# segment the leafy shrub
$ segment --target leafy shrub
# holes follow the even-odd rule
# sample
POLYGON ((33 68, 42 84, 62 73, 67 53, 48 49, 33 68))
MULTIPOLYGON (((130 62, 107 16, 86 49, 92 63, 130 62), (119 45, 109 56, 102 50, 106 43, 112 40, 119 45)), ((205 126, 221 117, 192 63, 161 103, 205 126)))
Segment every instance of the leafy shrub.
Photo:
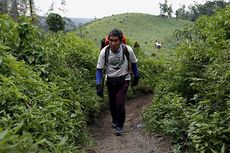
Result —
POLYGON ((1 101, 0 105, 1 109, 0 130, 0 152, 31 152, 44 151, 57 152, 70 151, 76 149, 80 142, 83 135, 83 128, 85 124, 84 118, 78 101, 73 102, 68 99, 65 99, 59 96, 60 90, 54 83, 47 83, 41 79, 38 75, 27 67, 24 62, 18 62, 8 53, 1 52, 0 57, 1 61, 0 68, 0 97, 1 101))
POLYGON ((201 17, 196 23, 195 27, 183 33, 190 33, 188 37, 183 37, 184 41, 181 41, 182 44, 177 47, 177 57, 163 75, 159 84, 157 84, 155 91, 156 95, 151 106, 143 114, 147 127, 146 129, 150 131, 159 131, 171 135, 178 148, 176 150, 192 152, 203 152, 207 153, 212 152, 230 152, 230 133, 229 124, 230 114, 229 110, 230 100, 229 94, 230 88, 230 79, 229 74, 230 66, 229 49, 230 45, 229 40, 230 7, 227 8, 219 11, 210 17, 201 17))
POLYGON ((46 23, 48 24, 49 28, 50 31, 57 32, 61 30, 63 31, 65 27, 66 22, 65 21, 59 14, 54 13, 50 13, 46 18, 46 23))
POLYGON ((9 17, 5 16, 1 16, 0 21, 1 31, 0 47, 1 51, 0 55, 0 97, 1 101, 0 106, 1 110, 0 133, 0 152, 37 152, 41 151, 52 152, 74 152, 85 143, 89 141, 87 139, 86 122, 89 122, 98 114, 100 106, 104 103, 96 98, 94 87, 96 57, 94 56, 96 49, 89 40, 82 40, 72 33, 65 35, 64 33, 50 34, 45 34, 31 24, 27 18, 21 18, 20 22, 16 23, 9 17))

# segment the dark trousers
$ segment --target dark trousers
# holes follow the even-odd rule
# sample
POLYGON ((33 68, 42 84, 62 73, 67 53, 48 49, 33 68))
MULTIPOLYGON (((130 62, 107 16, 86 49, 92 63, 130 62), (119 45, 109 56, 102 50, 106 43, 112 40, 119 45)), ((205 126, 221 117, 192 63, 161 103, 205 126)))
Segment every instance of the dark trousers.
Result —
POLYGON ((129 81, 125 81, 124 83, 119 84, 115 83, 111 83, 107 84, 108 86, 109 101, 110 105, 110 109, 112 117, 112 122, 116 124, 117 126, 122 128, 124 124, 125 120, 125 102, 126 94, 128 89, 129 83, 129 81))

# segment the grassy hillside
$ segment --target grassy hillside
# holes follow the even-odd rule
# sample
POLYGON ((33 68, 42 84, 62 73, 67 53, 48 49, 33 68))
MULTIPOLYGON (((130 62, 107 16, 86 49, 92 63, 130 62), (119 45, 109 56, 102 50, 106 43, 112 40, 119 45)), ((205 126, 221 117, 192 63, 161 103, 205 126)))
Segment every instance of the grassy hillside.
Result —
POLYGON ((107 17, 100 19, 97 20, 85 26, 82 30, 85 36, 90 38, 94 40, 99 46, 99 41, 106 35, 107 35, 109 31, 114 28, 117 28, 123 31, 132 42, 138 41, 136 42, 138 42, 145 53, 152 53, 155 51, 154 46, 154 44, 156 40, 160 40, 163 45, 166 41, 173 33, 176 29, 180 29, 183 27, 191 24, 191 22, 183 20, 169 19, 151 15, 147 14, 135 13, 127 13, 123 14, 107 17))

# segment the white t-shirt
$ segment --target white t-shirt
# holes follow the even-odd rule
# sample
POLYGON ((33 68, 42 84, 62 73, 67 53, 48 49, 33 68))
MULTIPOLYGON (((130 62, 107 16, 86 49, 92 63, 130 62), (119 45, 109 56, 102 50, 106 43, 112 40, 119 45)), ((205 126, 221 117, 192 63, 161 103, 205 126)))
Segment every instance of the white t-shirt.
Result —
MULTIPOLYGON (((130 73, 129 75, 128 73, 128 61, 126 57, 126 55, 124 55, 124 61, 123 58, 123 50, 122 43, 116 53, 113 53, 110 48, 109 52, 108 61, 106 64, 107 66, 106 71, 106 75, 109 77, 118 77, 124 75, 128 74, 126 78, 126 80, 130 80, 131 78, 130 73)), ((108 46, 106 46, 101 50, 98 61, 97 66, 98 69, 103 69, 105 64, 105 51, 108 46)), ((136 63, 137 61, 137 59, 131 47, 127 45, 126 46, 129 53, 129 59, 130 63, 136 63)))

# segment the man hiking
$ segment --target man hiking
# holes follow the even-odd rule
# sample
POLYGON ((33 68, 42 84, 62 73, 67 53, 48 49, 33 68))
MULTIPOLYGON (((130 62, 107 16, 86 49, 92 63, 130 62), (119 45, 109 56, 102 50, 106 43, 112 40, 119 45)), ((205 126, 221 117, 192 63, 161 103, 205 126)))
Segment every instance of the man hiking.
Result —
POLYGON ((108 88, 108 94, 109 98, 110 108, 112 119, 112 127, 115 128, 115 132, 117 136, 122 135, 124 131, 123 128, 125 120, 125 99, 129 84, 131 80, 131 76, 130 71, 132 71, 133 77, 131 84, 132 86, 136 86, 139 80, 139 76, 137 66, 137 59, 131 47, 127 45, 122 43, 123 34, 120 30, 114 29, 109 33, 108 37, 109 41, 109 45, 105 46, 101 51, 99 57, 97 65, 96 76, 96 87, 97 95, 101 97, 103 96, 103 91, 102 87, 103 81, 103 69, 105 66, 105 73, 107 77, 106 83, 108 88))
POLYGON ((161 44, 159 40, 158 42, 156 39, 155 46, 158 50, 159 49, 161 48, 161 44))

